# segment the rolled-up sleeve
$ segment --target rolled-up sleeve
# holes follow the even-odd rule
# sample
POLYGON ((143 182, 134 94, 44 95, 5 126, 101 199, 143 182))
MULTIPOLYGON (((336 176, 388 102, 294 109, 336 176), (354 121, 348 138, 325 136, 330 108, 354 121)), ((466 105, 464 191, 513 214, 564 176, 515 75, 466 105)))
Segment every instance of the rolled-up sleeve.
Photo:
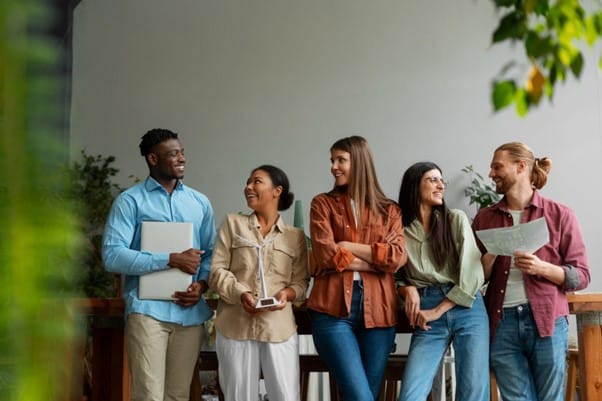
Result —
POLYGON ((382 233, 388 241, 384 242, 378 242, 371 244, 372 255, 374 267, 378 270, 386 272, 394 272, 407 262, 407 254, 405 248, 405 241, 400 208, 396 205, 392 203, 389 207, 389 211, 386 228, 386 232, 382 233))
POLYGON ((590 274, 590 269, 585 245, 579 224, 575 215, 572 210, 566 208, 563 213, 561 226, 563 229, 559 244, 559 252, 563 260, 561 263, 565 267, 566 277, 563 287, 563 291, 575 291, 585 289, 589 284, 591 279, 590 274))
POLYGON ((460 273, 458 284, 451 289, 447 295, 449 299, 458 305, 466 307, 471 307, 475 298, 475 294, 479 291, 484 282, 484 278, 483 271, 480 259, 481 255, 476 243, 468 218, 463 211, 456 210, 451 211, 452 223, 452 227, 455 239, 458 245, 458 265, 460 273))
POLYGON ((310 212, 310 230, 312 242, 312 248, 315 264, 314 275, 319 275, 330 272, 337 271, 341 272, 353 261, 355 257, 352 252, 336 244, 333 231, 331 224, 331 215, 329 206, 326 200, 323 196, 317 196, 312 200, 310 212))

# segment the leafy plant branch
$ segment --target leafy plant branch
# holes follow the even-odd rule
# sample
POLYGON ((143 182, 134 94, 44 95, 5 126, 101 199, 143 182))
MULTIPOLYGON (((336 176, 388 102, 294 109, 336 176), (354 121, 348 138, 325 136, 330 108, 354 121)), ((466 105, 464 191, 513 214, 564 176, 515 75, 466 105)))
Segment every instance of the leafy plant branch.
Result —
POLYGON ((492 185, 486 183, 484 178, 481 174, 474 170, 474 166, 470 165, 462 169, 463 172, 469 175, 471 182, 470 186, 466 187, 464 191, 465 196, 469 198, 469 205, 476 204, 478 209, 484 208, 493 204, 500 200, 500 196, 492 185))
MULTIPOLYGON (((584 64, 583 54, 578 45, 584 42, 591 46, 602 37, 602 13, 599 1, 595 1, 594 11, 587 12, 579 0, 493 0, 497 10, 503 13, 498 26, 493 33, 492 44, 505 42, 518 43, 523 47, 528 63, 526 68, 513 61, 506 64, 492 83, 491 98, 495 112, 514 104, 518 115, 522 117, 528 113, 529 109, 538 105, 544 96, 552 101, 558 82, 565 82, 568 76, 580 77, 584 64)), ((602 56, 599 61, 599 67, 602 68, 602 56)))

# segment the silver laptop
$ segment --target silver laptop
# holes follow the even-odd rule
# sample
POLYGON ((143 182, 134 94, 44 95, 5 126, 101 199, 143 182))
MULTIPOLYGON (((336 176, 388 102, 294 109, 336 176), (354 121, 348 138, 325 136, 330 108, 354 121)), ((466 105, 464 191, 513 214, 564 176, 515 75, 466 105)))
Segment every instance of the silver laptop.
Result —
MULTIPOLYGON (((150 222, 144 221, 141 226, 141 250, 153 253, 167 253, 182 252, 193 247, 193 224, 185 222, 150 222)), ((139 299, 171 300, 172 296, 175 291, 185 291, 192 282, 192 275, 183 272, 175 267, 160 271, 146 274, 139 277, 139 286, 138 295, 139 299)))

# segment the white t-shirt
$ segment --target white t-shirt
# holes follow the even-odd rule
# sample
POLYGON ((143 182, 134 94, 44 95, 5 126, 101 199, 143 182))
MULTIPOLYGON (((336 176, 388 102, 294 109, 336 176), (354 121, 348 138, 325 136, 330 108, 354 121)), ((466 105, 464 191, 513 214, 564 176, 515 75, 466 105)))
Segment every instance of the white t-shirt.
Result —
MULTIPOLYGON (((510 265, 509 275, 505 292, 503 307, 512 307, 527 303, 528 301, 524 283, 523 274, 521 270, 514 266, 514 259, 513 256, 510 265)), ((521 210, 518 211, 510 210, 513 220, 513 224, 516 225, 520 224, 521 219, 524 212, 521 210)))

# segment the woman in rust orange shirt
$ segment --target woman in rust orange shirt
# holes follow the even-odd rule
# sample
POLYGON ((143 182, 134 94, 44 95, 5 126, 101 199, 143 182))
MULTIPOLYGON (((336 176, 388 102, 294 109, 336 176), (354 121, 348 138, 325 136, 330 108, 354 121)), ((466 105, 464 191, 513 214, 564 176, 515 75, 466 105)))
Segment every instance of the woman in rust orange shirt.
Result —
POLYGON ((310 226, 315 264, 313 271, 314 283, 308 302, 311 311, 314 343, 321 358, 326 362, 338 385, 342 398, 346 401, 365 401, 377 399, 387 360, 394 341, 397 312, 397 305, 394 272, 406 262, 406 257, 400 208, 384 195, 377 180, 372 155, 367 141, 358 135, 338 140, 331 148, 331 172, 335 179, 334 188, 329 192, 318 195, 311 201, 310 226))

